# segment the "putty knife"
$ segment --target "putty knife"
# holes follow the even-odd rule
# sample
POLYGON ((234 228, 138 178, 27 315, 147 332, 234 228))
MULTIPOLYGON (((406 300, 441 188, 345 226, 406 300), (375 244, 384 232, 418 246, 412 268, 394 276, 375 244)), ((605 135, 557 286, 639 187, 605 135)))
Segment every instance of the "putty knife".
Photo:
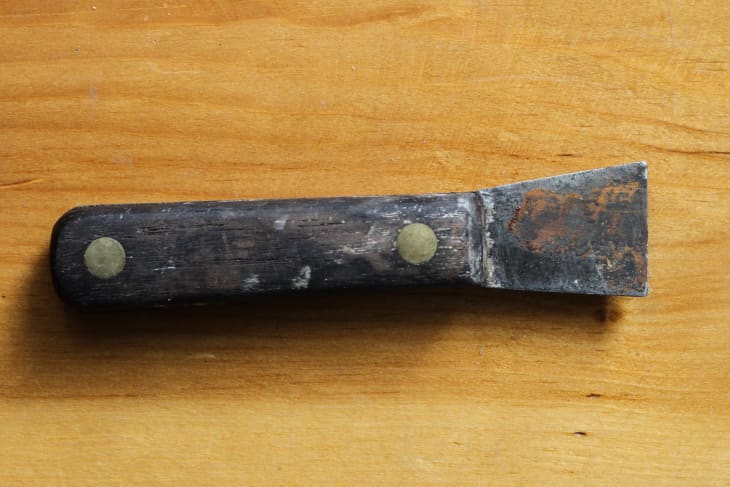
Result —
POLYGON ((587 294, 641 296, 647 294, 647 167, 643 161, 624 165, 528 181, 474 192, 416 195, 109 205, 76 207, 61 217, 54 227, 51 244, 51 269, 57 291, 64 300, 86 309, 100 309, 206 303, 253 294, 381 286, 464 283, 493 288, 587 294))

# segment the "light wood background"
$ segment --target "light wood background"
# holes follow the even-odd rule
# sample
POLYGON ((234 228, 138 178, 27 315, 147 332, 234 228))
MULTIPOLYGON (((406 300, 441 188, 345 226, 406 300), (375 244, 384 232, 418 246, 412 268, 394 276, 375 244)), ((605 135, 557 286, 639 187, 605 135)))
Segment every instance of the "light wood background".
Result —
POLYGON ((76 484, 317 485, 730 485, 730 12, 725 1, 397 1, 93 2, 6 1, 0 9, 0 483, 76 484), (52 224, 66 209, 79 204, 274 197, 298 197, 461 191, 644 159, 650 163, 650 297, 611 299, 441 288, 252 300, 236 307, 83 316, 66 309, 54 295, 48 274, 47 249, 52 224))

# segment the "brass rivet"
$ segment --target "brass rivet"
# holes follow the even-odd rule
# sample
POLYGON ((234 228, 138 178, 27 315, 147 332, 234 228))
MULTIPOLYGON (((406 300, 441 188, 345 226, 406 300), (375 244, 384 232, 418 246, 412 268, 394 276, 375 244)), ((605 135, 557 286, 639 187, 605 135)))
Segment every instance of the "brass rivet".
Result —
POLYGON ((438 240, 433 230, 427 225, 420 223, 413 223, 405 226, 399 232, 396 243, 398 251, 403 259, 407 262, 411 264, 417 265, 425 263, 432 259, 438 247, 438 240))
POLYGON ((122 245, 115 239, 108 237, 100 237, 91 242, 88 246, 84 254, 84 260, 88 271, 93 275, 102 279, 109 279, 115 277, 124 269, 126 258, 125 251, 122 245))

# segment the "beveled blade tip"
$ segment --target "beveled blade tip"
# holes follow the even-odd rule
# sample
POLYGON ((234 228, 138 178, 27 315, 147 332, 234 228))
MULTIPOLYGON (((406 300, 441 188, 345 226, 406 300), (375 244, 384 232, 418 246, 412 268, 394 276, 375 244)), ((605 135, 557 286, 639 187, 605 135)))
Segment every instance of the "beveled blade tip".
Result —
POLYGON ((642 161, 633 163, 528 181, 479 191, 484 207, 484 270, 482 282, 484 286, 510 289, 608 295, 644 296, 648 293, 647 276, 647 164, 642 161))

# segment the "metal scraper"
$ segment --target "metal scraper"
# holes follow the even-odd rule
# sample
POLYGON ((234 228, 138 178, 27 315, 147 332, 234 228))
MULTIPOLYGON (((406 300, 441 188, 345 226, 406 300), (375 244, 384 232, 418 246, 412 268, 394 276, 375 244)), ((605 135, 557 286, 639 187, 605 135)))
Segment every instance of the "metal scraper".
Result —
POLYGON ((528 181, 474 192, 417 195, 167 203, 75 207, 60 218, 54 227, 51 245, 51 270, 56 288, 62 299, 84 308, 119 308, 204 303, 254 294, 378 286, 466 283, 491 288, 588 294, 642 296, 647 294, 647 167, 643 161, 624 165, 528 181))

